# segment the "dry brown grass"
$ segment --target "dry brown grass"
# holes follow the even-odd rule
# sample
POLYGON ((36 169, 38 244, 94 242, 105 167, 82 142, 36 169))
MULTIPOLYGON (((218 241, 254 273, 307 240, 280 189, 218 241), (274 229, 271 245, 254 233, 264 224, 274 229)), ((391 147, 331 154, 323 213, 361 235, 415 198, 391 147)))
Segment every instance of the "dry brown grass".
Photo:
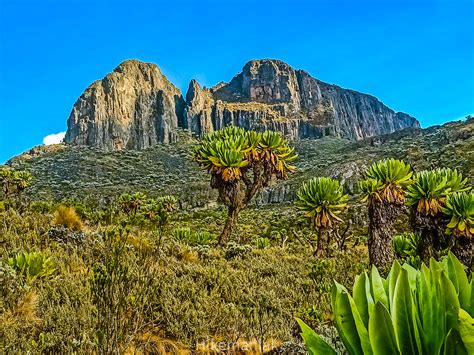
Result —
POLYGON ((80 218, 77 214, 74 208, 61 205, 56 211, 54 217, 54 224, 58 225, 62 225, 67 228, 75 231, 79 231, 83 229, 83 224, 80 218))
POLYGON ((143 334, 136 336, 131 345, 125 350, 125 354, 191 354, 190 350, 184 345, 180 342, 165 338, 161 331, 152 330, 143 334))
POLYGON ((0 317, 0 323, 4 326, 8 325, 12 325, 17 322, 21 323, 36 324, 40 322, 41 320, 37 314, 39 301, 38 295, 32 291, 28 291, 24 296, 19 299, 17 306, 13 309, 3 313, 0 317))

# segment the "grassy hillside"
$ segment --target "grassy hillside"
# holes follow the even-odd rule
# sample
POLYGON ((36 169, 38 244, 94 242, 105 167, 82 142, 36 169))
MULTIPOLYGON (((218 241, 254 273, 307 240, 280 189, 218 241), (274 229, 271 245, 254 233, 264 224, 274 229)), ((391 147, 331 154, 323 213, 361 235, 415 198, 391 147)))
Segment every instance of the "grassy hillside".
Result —
MULTIPOLYGON (((15 158, 10 162, 15 167, 31 171, 35 178, 29 192, 33 198, 68 199, 75 197, 92 201, 114 197, 124 192, 143 191, 153 195, 166 193, 178 195, 184 207, 200 206, 216 199, 216 195, 208 186, 208 177, 192 162, 191 153, 195 141, 182 133, 180 144, 160 145, 141 151, 126 151, 107 153, 84 147, 65 147, 61 146, 34 157, 26 155, 15 158)), ((298 170, 289 180, 275 186, 261 196, 260 201, 266 203, 292 200, 295 188, 305 179, 322 175, 336 177, 346 182, 348 189, 354 192, 356 181, 365 167, 374 161, 387 157, 403 159, 409 163, 417 170, 439 166, 457 168, 472 180, 474 175, 474 120, 464 122, 456 122, 425 129, 411 129, 355 143, 330 137, 318 140, 304 140, 293 142, 300 157, 296 162, 298 170)))

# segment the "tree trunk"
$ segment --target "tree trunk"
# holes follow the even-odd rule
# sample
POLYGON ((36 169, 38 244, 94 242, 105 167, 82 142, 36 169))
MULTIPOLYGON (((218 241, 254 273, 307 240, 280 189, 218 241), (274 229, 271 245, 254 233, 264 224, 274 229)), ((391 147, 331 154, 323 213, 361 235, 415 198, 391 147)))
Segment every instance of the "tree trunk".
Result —
POLYGON ((461 263, 467 267, 468 273, 473 271, 473 267, 474 239, 462 236, 452 236, 453 240, 452 242, 453 244, 451 248, 452 253, 456 256, 461 263))
POLYGON ((238 214, 240 211, 240 209, 235 207, 229 206, 228 209, 228 214, 223 231, 222 232, 219 237, 218 241, 218 245, 222 245, 227 243, 231 238, 231 236, 237 222, 238 214))
POLYGON ((329 236, 329 231, 325 228, 320 228, 318 235, 317 243, 317 247, 315 253, 316 256, 321 257, 326 257, 328 256, 329 236))
POLYGON ((413 232, 419 235, 420 239, 417 252, 424 263, 428 265, 430 257, 437 257, 436 253, 439 253, 448 247, 444 230, 445 228, 442 223, 442 215, 433 216, 429 216, 419 214, 414 207, 411 212, 410 219, 410 224, 413 232))
POLYGON ((394 224, 397 213, 396 206, 376 201, 370 201, 368 208, 369 219, 368 236, 368 244, 370 264, 375 266, 383 273, 388 272, 394 259, 394 254, 392 244, 392 239, 394 231, 394 224))

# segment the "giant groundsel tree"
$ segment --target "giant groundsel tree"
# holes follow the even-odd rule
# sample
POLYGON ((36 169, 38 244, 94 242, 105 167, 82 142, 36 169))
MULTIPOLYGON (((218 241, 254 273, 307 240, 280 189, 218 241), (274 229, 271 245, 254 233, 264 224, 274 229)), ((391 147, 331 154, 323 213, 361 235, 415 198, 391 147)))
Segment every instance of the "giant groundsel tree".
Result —
POLYGON ((2 187, 3 194, 5 198, 9 198, 13 195, 18 195, 29 186, 32 180, 32 175, 27 171, 20 170, 16 170, 8 166, 0 166, 0 183, 2 187))
POLYGON ((245 208, 256 194, 271 183, 272 179, 286 179, 289 173, 293 172, 296 168, 289 164, 298 157, 294 150, 279 133, 271 131, 261 133, 231 126, 204 136, 200 143, 194 148, 194 157, 198 164, 205 168, 211 176, 210 186, 218 190, 220 199, 228 207, 228 214, 224 228, 219 238, 219 243, 226 242, 230 239, 238 218, 240 211, 245 208))
POLYGON ((343 189, 338 181, 330 178, 318 177, 303 183, 297 194, 298 201, 297 203, 298 207, 305 212, 305 217, 308 217, 313 227, 318 230, 318 236, 316 254, 322 256, 327 256, 331 238, 331 233, 336 224, 342 221, 338 215, 345 209, 348 196, 343 193, 343 189))
POLYGON ((411 206, 410 215, 410 222, 412 230, 420 236, 419 250, 422 260, 427 261, 431 257, 441 252, 452 245, 452 240, 445 235, 445 223, 442 210, 446 205, 447 200, 450 194, 470 190, 466 187, 467 179, 463 179, 462 174, 455 170, 446 168, 419 172, 414 175, 413 182, 407 189, 407 204, 411 206))
POLYGON ((380 268, 385 270, 390 267, 394 257, 392 246, 392 238, 395 233, 394 225, 401 208, 405 202, 405 192, 406 188, 411 182, 412 173, 410 166, 401 160, 391 159, 387 159, 375 163, 370 166, 365 173, 364 179, 358 184, 364 195, 364 199, 368 204, 369 227, 368 228, 368 244, 370 263, 380 268))

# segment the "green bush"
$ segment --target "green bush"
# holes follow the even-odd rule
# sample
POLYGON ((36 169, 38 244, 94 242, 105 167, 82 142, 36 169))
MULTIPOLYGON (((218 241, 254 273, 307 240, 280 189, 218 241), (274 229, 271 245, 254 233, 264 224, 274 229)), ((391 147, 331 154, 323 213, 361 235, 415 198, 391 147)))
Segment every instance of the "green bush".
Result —
MULTIPOLYGON (((336 328, 348 352, 354 354, 472 354, 474 350, 474 326, 473 322, 474 306, 471 299, 472 287, 462 265, 451 252, 441 263, 431 259, 429 268, 424 265, 419 271, 406 264, 402 266, 397 262, 394 263, 387 279, 382 279, 374 266, 369 274, 364 273, 356 277, 352 294, 343 286, 335 281, 331 293, 331 301, 336 328)), ((306 345, 310 354, 336 354, 335 350, 322 338, 302 321, 298 319, 306 345)))
POLYGON ((269 247, 271 244, 271 242, 269 238, 263 237, 261 238, 257 238, 256 243, 256 244, 259 249, 263 249, 269 247))
POLYGON ((175 240, 179 241, 184 242, 191 245, 204 245, 208 244, 215 239, 215 236, 211 233, 207 231, 202 231, 192 232, 190 228, 182 227, 181 228, 177 228, 173 230, 172 235, 175 240))
POLYGON ((420 257, 418 254, 418 246, 420 241, 420 237, 414 233, 405 233, 405 234, 394 235, 392 242, 395 253, 398 258, 414 267, 418 268, 421 263, 420 257))
POLYGON ((191 237, 191 235, 192 233, 190 228, 184 227, 179 227, 181 228, 177 228, 172 231, 172 236, 175 240, 180 241, 184 241, 184 242, 188 241, 191 237))
POLYGON ((30 211, 36 213, 49 214, 50 212, 51 214, 54 209, 54 205, 52 202, 48 201, 34 201, 30 203, 29 208, 30 211))

